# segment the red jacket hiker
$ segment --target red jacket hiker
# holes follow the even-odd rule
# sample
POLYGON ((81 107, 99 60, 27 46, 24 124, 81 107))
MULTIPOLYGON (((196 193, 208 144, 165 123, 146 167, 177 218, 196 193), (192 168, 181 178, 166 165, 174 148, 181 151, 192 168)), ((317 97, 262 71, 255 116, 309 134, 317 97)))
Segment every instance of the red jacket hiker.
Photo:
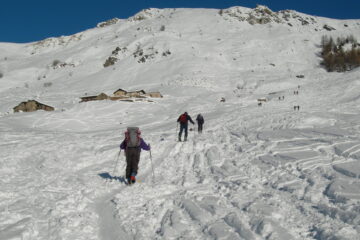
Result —
POLYGON ((178 138, 180 142, 181 140, 181 136, 183 131, 185 131, 185 136, 184 141, 187 141, 188 131, 188 121, 189 121, 193 124, 194 124, 193 120, 191 118, 188 114, 187 112, 186 112, 179 116, 179 117, 177 121, 178 122, 180 123, 180 129, 178 138))

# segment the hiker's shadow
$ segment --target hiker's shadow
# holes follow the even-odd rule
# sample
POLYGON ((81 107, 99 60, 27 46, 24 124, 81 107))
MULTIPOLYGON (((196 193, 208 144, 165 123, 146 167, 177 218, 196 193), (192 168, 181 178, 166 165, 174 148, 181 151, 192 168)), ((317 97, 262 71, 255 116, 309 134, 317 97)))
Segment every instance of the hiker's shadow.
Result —
POLYGON ((126 183, 125 178, 122 176, 111 176, 108 172, 104 172, 104 173, 97 174, 102 178, 108 180, 113 180, 118 181, 124 183, 126 183))

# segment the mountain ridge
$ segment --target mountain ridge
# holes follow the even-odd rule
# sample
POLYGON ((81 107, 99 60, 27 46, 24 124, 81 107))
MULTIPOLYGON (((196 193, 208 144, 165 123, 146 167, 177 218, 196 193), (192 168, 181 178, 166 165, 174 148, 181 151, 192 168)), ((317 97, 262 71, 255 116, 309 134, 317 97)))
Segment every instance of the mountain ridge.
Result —
MULTIPOLYGON (((74 35, 47 39, 34 43, 17 45, 5 44, 7 49, 14 48, 21 59, 29 59, 20 64, 5 52, 1 54, 0 70, 3 75, 0 85, 5 86, 7 80, 28 86, 32 82, 36 87, 41 82, 52 82, 55 87, 58 81, 64 81, 68 89, 89 80, 89 89, 77 89, 73 96, 87 93, 110 92, 116 88, 123 87, 133 89, 142 86, 148 71, 161 79, 168 79, 175 83, 186 86, 201 86, 206 88, 223 87, 225 82, 219 85, 212 79, 221 77, 211 71, 219 67, 235 76, 242 72, 261 70, 271 71, 274 67, 288 68, 300 74, 305 70, 311 69, 322 71, 319 65, 320 59, 316 56, 320 50, 317 46, 323 34, 340 35, 350 34, 353 30, 360 27, 359 21, 351 21, 353 25, 344 20, 334 20, 314 17, 287 10, 275 13, 263 5, 254 9, 234 7, 223 10, 211 9, 146 9, 125 20, 112 21, 111 25, 104 27, 97 27, 74 35), (265 17, 264 24, 250 24, 244 16, 265 17), (325 25, 338 27, 343 26, 340 30, 330 31, 323 28, 317 32, 312 24, 316 24, 319 28, 325 25), (54 70, 52 66, 55 61, 61 62, 63 67, 54 70), (110 57, 115 64, 108 67, 103 66, 110 57), (26 79, 17 75, 20 69, 27 75, 26 79), (305 19, 313 19, 313 23, 307 24, 300 23, 305 19), (269 16, 282 20, 274 23, 269 16), (168 62, 173 62, 171 71, 163 71, 170 68, 168 62), (119 76, 122 83, 114 84, 119 76), (138 79, 142 83, 131 86, 138 79), (105 87, 97 87, 101 81, 105 87), (203 79, 213 82, 208 85, 203 79), (298 16, 305 18, 299 22, 298 16), (293 26, 288 25, 289 21, 293 22, 293 26), (67 79, 75 79, 71 83, 67 79), (344 27, 345 22, 350 25, 344 27), (283 61, 285 55, 288 60, 283 61), (196 75, 197 81, 193 80, 196 75), (243 18, 240 22, 239 17, 243 18)), ((167 81, 153 81, 149 84, 150 90, 161 90, 161 85, 168 85, 167 81)))

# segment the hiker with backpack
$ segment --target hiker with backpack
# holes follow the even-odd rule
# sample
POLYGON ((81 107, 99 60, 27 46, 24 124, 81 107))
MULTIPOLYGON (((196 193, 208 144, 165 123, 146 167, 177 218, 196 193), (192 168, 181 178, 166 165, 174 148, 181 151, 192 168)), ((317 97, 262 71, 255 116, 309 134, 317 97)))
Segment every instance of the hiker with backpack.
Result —
POLYGON ((204 119, 201 113, 199 114, 198 114, 196 119, 198 126, 198 133, 202 133, 204 121, 204 119))
POLYGON ((194 126, 194 123, 190 116, 189 116, 187 112, 185 112, 181 115, 180 115, 177 121, 179 124, 180 122, 180 129, 178 137, 178 140, 181 141, 182 132, 185 131, 185 134, 184 141, 187 141, 188 131, 188 121, 190 121, 194 126))
POLYGON ((138 166, 140 158, 141 149, 148 151, 151 149, 150 144, 148 144, 140 137, 141 133, 138 127, 128 127, 126 132, 125 133, 125 138, 120 145, 120 149, 122 149, 125 151, 127 167, 126 165, 126 178, 128 182, 128 184, 134 184, 136 181, 136 177, 138 170, 138 166))

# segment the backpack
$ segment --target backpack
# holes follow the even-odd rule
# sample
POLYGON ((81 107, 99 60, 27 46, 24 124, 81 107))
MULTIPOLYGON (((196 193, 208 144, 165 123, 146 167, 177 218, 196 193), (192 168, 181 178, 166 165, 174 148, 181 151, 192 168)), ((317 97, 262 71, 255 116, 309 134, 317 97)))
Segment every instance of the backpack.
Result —
POLYGON ((140 135, 141 133, 138 127, 128 127, 126 132, 125 133, 126 148, 131 147, 139 147, 140 145, 140 135))
POLYGON ((179 119, 180 123, 187 123, 187 115, 186 114, 182 114, 179 119))

